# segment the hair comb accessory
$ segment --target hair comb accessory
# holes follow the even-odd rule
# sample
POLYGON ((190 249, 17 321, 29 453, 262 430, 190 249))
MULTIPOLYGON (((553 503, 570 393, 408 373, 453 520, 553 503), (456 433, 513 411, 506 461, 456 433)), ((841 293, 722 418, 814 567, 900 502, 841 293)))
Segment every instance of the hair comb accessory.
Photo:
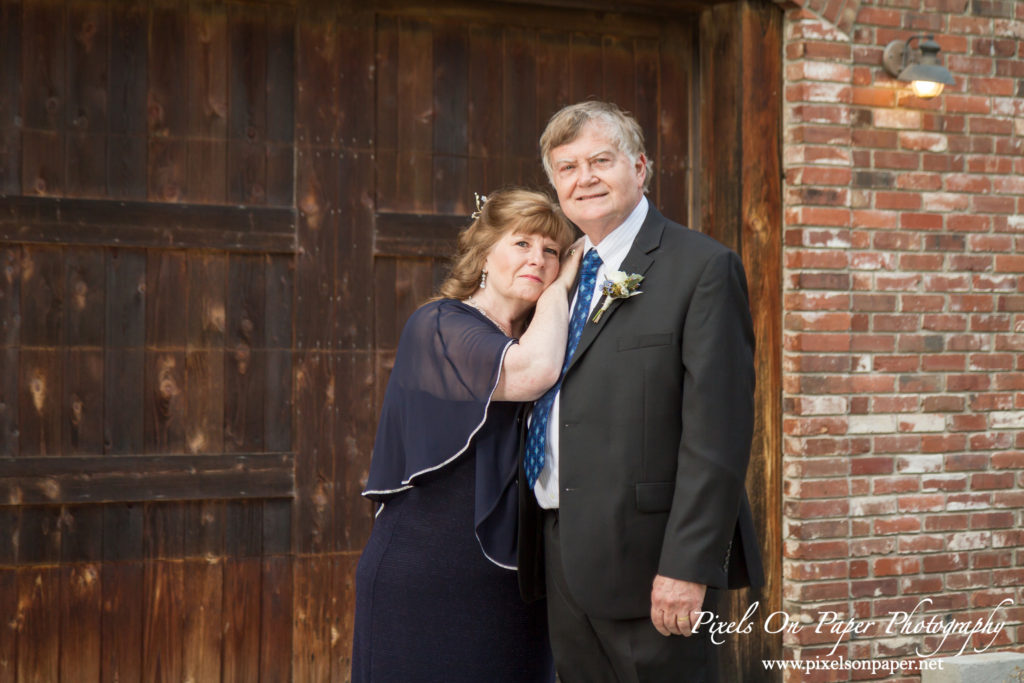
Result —
POLYGON ((476 211, 471 214, 471 218, 475 220, 479 218, 482 212, 484 205, 487 201, 487 196, 478 194, 479 193, 474 192, 475 201, 476 207, 476 211))

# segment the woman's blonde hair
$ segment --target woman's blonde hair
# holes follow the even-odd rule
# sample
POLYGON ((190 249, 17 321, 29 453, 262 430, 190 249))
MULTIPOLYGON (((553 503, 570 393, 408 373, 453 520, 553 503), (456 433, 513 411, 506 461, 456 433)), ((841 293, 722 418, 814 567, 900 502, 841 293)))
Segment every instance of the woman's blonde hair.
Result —
POLYGON ((439 289, 439 298, 465 299, 474 293, 478 287, 486 258, 492 247, 506 234, 514 230, 525 235, 539 234, 554 240, 559 246, 560 256, 573 240, 574 230, 562 213, 557 203, 541 192, 519 188, 510 188, 496 191, 488 195, 472 223, 459 234, 456 253, 448 276, 439 289))

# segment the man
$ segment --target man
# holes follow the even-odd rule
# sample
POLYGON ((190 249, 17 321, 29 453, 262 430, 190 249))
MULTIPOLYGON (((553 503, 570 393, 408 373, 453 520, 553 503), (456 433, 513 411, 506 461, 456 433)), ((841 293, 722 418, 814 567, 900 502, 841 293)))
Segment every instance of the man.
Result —
POLYGON ((715 681, 714 654, 705 629, 693 631, 700 609, 713 609, 716 590, 763 583, 763 573, 744 485, 753 429, 753 338, 745 276, 739 256, 716 241, 664 218, 644 197, 651 173, 639 124, 613 104, 589 101, 564 108, 552 117, 540 141, 543 162, 564 213, 586 236, 562 380, 536 403, 528 427, 521 474, 520 583, 528 600, 546 594, 553 651, 562 682, 715 681), (620 285, 615 297, 602 294, 606 279, 623 280, 614 271, 642 277, 638 286, 620 285))

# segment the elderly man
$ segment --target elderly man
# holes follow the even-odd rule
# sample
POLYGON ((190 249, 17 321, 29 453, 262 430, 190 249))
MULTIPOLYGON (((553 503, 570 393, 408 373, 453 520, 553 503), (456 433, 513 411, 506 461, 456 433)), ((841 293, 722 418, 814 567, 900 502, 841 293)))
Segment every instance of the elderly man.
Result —
POLYGON ((651 171, 639 123, 612 103, 589 101, 564 108, 552 117, 540 140, 543 163, 565 215, 586 234, 579 283, 572 305, 569 342, 561 380, 535 404, 528 427, 521 474, 520 585, 528 600, 547 594, 549 624, 556 665, 563 683, 613 681, 715 681, 715 654, 704 630, 693 631, 700 610, 713 608, 716 590, 763 583, 763 572, 744 483, 753 429, 753 337, 744 269, 737 254, 710 238, 664 218, 645 198, 651 171))

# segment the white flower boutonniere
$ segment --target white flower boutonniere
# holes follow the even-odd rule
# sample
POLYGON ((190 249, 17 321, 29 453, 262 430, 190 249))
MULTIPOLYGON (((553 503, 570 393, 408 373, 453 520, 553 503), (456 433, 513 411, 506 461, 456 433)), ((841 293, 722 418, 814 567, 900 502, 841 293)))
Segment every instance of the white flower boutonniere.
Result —
POLYGON ((621 271, 613 271, 607 274, 601 289, 605 298, 602 306, 597 310, 592 319, 594 323, 598 322, 603 314, 610 306, 614 299, 626 299, 642 293, 638 288, 643 279, 643 275, 635 274, 627 274, 621 271))

